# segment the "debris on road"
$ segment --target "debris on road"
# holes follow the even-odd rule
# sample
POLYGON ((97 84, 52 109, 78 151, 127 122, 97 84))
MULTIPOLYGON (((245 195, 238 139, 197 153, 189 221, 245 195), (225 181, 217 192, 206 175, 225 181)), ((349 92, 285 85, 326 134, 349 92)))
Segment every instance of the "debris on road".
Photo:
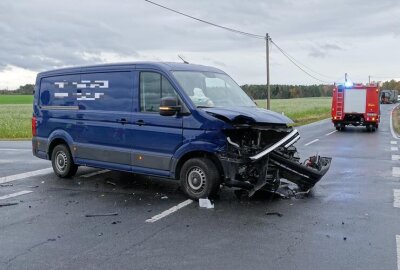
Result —
POLYGON ((106 216, 116 216, 119 214, 116 212, 112 213, 106 213, 90 214, 86 214, 85 217, 91 217, 106 216))
POLYGON ((106 181, 106 183, 111 185, 116 186, 116 183, 110 181, 106 181))
POLYGON ((278 212, 266 212, 266 215, 275 215, 279 217, 282 217, 284 215, 278 212))
POLYGON ((168 196, 162 196, 161 199, 163 200, 168 199, 168 196))
POLYGON ((0 187, 8 187, 13 186, 13 184, 0 184, 0 187))
POLYGON ((113 221, 111 224, 115 225, 116 224, 121 223, 121 221, 113 221))
POLYGON ((208 198, 204 199, 200 198, 199 201, 199 207, 202 208, 212 209, 214 208, 214 204, 212 204, 210 200, 208 198))
POLYGON ((0 207, 2 207, 16 205, 19 203, 17 202, 10 202, 8 203, 0 203, 0 207))

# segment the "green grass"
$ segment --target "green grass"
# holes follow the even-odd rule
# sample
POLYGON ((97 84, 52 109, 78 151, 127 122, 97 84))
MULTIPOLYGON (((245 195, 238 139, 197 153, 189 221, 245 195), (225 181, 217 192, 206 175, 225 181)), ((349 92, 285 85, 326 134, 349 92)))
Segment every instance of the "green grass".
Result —
POLYGON ((33 100, 33 95, 0 95, 0 104, 32 104, 33 100))
MULTIPOLYGON (((324 119, 330 117, 331 107, 331 97, 322 97, 320 98, 307 98, 285 99, 271 99, 271 110, 279 113, 283 113, 294 121, 295 126, 307 124, 313 122, 324 119)), ((266 108, 266 100, 257 100, 258 107, 266 108)))
POLYGON ((32 108, 32 104, 2 104, 0 107, 0 139, 26 139, 31 138, 31 126, 32 108))

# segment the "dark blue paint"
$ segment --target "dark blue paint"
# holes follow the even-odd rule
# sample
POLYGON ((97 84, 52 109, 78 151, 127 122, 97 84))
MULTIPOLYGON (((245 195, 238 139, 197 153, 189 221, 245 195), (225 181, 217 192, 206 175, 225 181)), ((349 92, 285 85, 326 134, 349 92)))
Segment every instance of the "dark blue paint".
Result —
MULTIPOLYGON (((88 159, 84 156, 78 156, 72 151, 75 162, 80 165, 112 169, 173 178, 176 165, 181 158, 192 152, 206 152, 212 154, 220 153, 226 151, 226 138, 222 130, 231 127, 231 122, 241 118, 254 122, 280 124, 284 125, 292 123, 290 119, 277 113, 254 107, 216 108, 198 109, 192 102, 179 85, 173 76, 172 71, 203 71, 225 73, 221 70, 211 67, 177 63, 164 63, 138 62, 136 63, 112 64, 60 69, 39 73, 36 80, 34 102, 33 107, 34 115, 37 119, 37 137, 46 139, 49 146, 54 139, 63 139, 71 149, 84 146, 98 149, 110 155, 123 151, 129 151, 132 157, 130 165, 113 163, 88 159), (143 71, 150 71, 159 73, 167 79, 176 91, 183 104, 190 113, 173 116, 162 116, 157 113, 148 113, 140 112, 139 82, 139 73, 143 71), (170 160, 169 170, 162 170, 143 166, 145 163, 135 161, 142 153, 154 161, 158 158, 170 160), (87 87, 82 88, 69 84, 64 88, 55 87, 54 82, 76 82, 109 80, 109 88, 87 87), (86 100, 76 100, 80 96, 94 97, 94 93, 105 93, 100 98, 94 101, 86 100), (69 93, 67 98, 55 98, 53 94, 59 92, 69 93), (66 106, 70 109, 45 109, 41 106, 66 106), (75 110, 72 106, 78 106, 75 110)), ((34 151, 39 158, 49 158, 49 152, 47 155, 34 151)))

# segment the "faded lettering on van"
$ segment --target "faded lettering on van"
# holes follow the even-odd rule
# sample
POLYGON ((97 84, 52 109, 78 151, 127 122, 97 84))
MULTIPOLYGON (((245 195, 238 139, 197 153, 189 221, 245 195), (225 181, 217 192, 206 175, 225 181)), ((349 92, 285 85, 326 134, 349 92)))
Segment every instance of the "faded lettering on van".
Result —
POLYGON ((100 98, 100 97, 104 95, 104 93, 78 93, 74 94, 77 95, 77 100, 95 100, 100 98))
MULTIPOLYGON (((71 82, 72 85, 76 86, 77 89, 94 88, 109 88, 109 81, 107 80, 96 80, 93 82, 92 82, 89 80, 83 80, 79 82, 71 82)), ((54 82, 54 86, 55 85, 59 88, 64 88, 69 85, 71 85, 67 82, 54 82)))

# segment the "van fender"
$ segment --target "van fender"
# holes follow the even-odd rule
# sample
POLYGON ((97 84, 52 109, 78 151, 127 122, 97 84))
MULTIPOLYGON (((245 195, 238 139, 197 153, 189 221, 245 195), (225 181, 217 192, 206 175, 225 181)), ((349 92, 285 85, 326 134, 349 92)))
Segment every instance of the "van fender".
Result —
POLYGON ((200 152, 208 153, 212 155, 216 155, 219 152, 224 151, 225 147, 225 145, 219 145, 214 143, 203 141, 197 141, 193 142, 194 141, 187 143, 178 148, 171 160, 170 172, 172 177, 175 178, 175 173, 178 165, 181 158, 191 153, 200 152))
MULTIPOLYGON (((58 129, 59 130, 55 130, 49 135, 48 140, 47 148, 46 151, 48 156, 49 154, 50 148, 55 140, 59 140, 60 139, 66 142, 69 148, 72 149, 73 143, 74 143, 73 139, 69 133, 64 130, 58 129)), ((49 159, 51 158, 49 155, 49 159)), ((72 155, 72 150, 71 153, 72 155)))

